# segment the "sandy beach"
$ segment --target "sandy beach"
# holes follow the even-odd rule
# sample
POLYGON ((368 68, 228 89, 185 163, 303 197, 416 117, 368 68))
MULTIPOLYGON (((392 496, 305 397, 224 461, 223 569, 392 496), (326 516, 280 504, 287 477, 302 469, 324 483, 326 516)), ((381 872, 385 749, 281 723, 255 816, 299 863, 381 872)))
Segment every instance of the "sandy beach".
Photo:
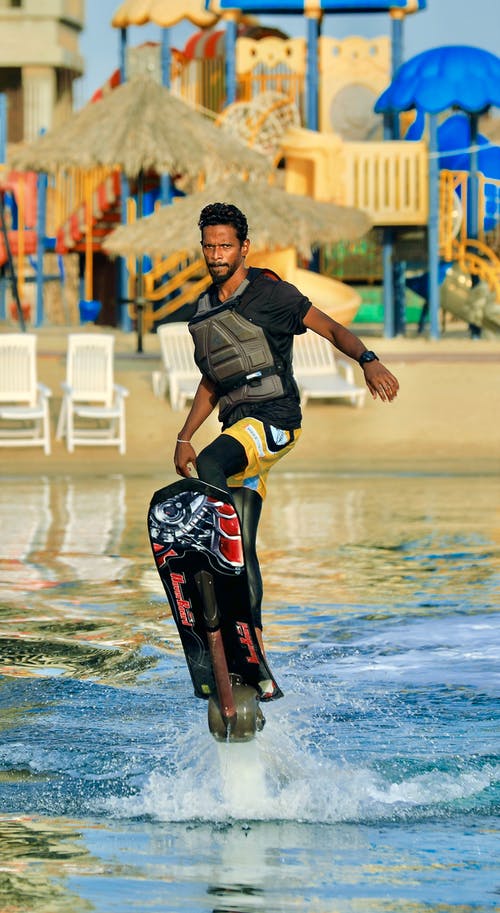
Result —
MULTIPOLYGON (((397 401, 386 405, 367 397, 362 409, 340 402, 309 402, 305 408, 302 437, 294 452, 273 472, 364 472, 497 474, 500 470, 500 339, 469 340, 464 331, 451 331, 438 340, 411 337, 387 339, 375 334, 372 327, 354 327, 356 331, 399 378, 401 389, 397 401)), ((61 401, 61 383, 65 375, 65 357, 68 332, 80 332, 80 328, 37 328, 39 379, 51 388, 52 454, 46 457, 41 448, 0 448, 1 476, 36 475, 99 475, 117 472, 127 476, 163 476, 166 482, 175 480, 172 462, 173 445, 186 413, 172 411, 167 400, 153 395, 152 372, 161 368, 158 338, 153 334, 146 335, 142 354, 136 352, 136 334, 96 327, 91 332, 114 332, 116 342, 115 379, 129 389, 127 404, 127 453, 121 457, 116 447, 79 447, 70 455, 62 441, 55 440, 55 428, 61 401)), ((219 427, 214 415, 193 441, 198 449, 214 435, 219 427)), ((362 383, 362 371, 356 366, 357 379, 362 383)))

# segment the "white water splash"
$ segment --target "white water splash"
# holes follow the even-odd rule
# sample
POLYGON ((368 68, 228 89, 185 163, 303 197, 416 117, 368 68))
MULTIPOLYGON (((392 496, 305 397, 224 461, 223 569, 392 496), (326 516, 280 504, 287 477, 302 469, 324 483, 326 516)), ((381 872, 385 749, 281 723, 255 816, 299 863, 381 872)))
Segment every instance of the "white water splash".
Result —
POLYGON ((412 776, 410 770, 405 778, 392 782, 368 766, 357 766, 333 761, 304 748, 299 731, 295 732, 287 720, 287 731, 273 720, 252 742, 241 744, 216 744, 202 725, 180 739, 165 760, 165 772, 160 769, 149 776, 142 790, 135 797, 110 799, 105 802, 106 810, 116 818, 150 816, 159 820, 229 822, 237 820, 302 822, 311 823, 366 822, 388 817, 394 820, 433 812, 438 806, 470 798, 485 790, 498 776, 499 770, 490 764, 478 769, 443 773, 440 769, 412 776))

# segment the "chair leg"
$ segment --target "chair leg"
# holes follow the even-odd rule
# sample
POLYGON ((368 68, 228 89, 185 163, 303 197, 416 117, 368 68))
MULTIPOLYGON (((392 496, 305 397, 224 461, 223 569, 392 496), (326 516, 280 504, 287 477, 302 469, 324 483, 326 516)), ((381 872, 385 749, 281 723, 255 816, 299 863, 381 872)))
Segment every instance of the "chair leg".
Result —
POLYGON ((51 451, 50 436, 50 423, 49 412, 47 403, 45 403, 43 419, 42 418, 43 435, 44 447, 44 451, 46 455, 50 455, 51 451))
POLYGON ((64 437, 66 429, 67 415, 67 401, 65 396, 63 396, 61 407, 59 414, 56 430, 56 439, 60 440, 64 437))
POLYGON ((125 454, 126 450, 126 434, 125 415, 125 411, 122 407, 119 419, 120 438, 119 451, 121 455, 125 454))
POLYGON ((69 453, 74 453, 74 414, 72 408, 68 407, 67 409, 66 422, 66 434, 67 448, 69 453))

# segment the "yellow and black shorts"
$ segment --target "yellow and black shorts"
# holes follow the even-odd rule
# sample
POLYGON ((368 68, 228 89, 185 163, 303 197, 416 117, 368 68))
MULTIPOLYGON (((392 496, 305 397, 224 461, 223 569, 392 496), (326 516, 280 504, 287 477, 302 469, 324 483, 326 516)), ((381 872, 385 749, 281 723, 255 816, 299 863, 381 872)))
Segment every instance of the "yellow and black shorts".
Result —
POLYGON ((264 500, 266 493, 266 483, 268 474, 272 467, 284 456, 292 450, 300 436, 301 429, 291 430, 279 429, 265 422, 249 417, 240 420, 221 433, 232 437, 241 443, 245 450, 248 462, 246 467, 243 471, 232 476, 227 481, 229 487, 246 487, 256 490, 264 500))

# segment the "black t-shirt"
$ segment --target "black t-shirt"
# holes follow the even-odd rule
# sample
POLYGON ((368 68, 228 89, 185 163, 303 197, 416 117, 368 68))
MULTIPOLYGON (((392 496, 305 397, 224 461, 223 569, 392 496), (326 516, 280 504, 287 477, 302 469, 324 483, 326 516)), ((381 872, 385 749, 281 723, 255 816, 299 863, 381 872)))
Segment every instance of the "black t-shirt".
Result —
MULTIPOLYGON (((283 379, 285 391, 284 396, 263 403, 241 403, 222 415, 223 428, 229 427, 241 419, 250 416, 283 429, 294 429, 300 427, 302 416, 300 406, 300 395, 292 374, 292 362, 293 336, 306 332, 303 321, 312 303, 293 285, 280 279, 270 271, 251 268, 247 276, 250 283, 234 305, 234 298, 227 301, 237 312, 263 329, 272 351, 286 365, 286 371, 283 379)), ((221 307, 216 288, 212 285, 209 290, 210 299, 213 307, 221 307)))

